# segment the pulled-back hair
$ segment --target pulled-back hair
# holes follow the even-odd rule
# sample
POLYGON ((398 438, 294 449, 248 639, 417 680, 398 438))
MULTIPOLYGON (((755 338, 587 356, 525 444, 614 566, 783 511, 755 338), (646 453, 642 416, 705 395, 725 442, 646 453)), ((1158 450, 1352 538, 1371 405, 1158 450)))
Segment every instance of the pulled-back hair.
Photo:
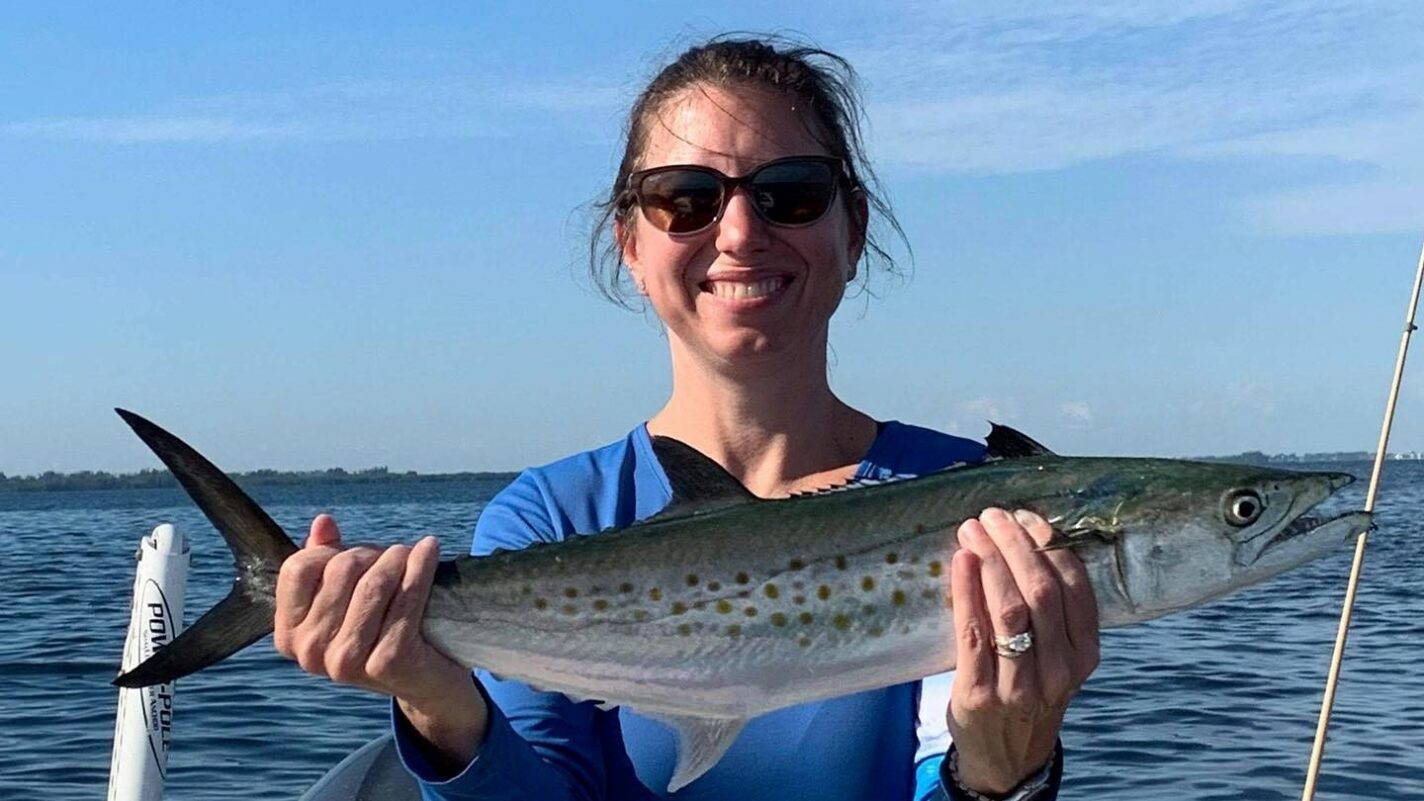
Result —
MULTIPOLYGON (((698 85, 723 89, 760 88, 787 93, 810 132, 830 154, 845 161, 851 185, 863 193, 873 216, 867 228, 864 256, 867 263, 878 262, 889 275, 899 273, 894 259, 882 245, 876 229, 887 227, 908 247, 908 242, 890 207, 877 190, 879 185, 864 151, 859 122, 864 117, 855 71, 845 59, 829 51, 776 36, 745 38, 720 36, 688 49, 657 74, 633 103, 625 129, 625 147, 618 171, 606 197, 594 205, 596 215, 589 247, 589 274, 601 294, 618 304, 631 309, 628 278, 621 266, 621 244, 613 234, 612 222, 618 218, 630 232, 633 205, 625 201, 624 190, 629 174, 639 169, 653 125, 665 104, 698 85)), ((862 282, 868 281, 870 269, 857 271, 862 282)))

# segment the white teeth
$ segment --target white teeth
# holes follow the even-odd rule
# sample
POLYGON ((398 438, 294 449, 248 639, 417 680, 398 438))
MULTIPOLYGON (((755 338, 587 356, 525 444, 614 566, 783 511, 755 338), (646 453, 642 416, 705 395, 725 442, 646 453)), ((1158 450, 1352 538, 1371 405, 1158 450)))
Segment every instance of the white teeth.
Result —
POLYGON ((785 286, 787 280, 783 277, 776 277, 753 282, 740 282, 725 280, 708 281, 711 293, 720 298, 735 299, 749 299, 767 296, 785 286))

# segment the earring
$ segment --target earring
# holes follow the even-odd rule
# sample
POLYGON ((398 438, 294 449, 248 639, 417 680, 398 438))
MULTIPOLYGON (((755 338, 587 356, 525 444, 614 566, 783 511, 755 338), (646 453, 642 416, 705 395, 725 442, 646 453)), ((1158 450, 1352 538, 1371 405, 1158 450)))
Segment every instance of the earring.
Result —
POLYGON ((640 277, 635 279, 635 281, 639 294, 647 296, 646 284, 644 280, 640 277))

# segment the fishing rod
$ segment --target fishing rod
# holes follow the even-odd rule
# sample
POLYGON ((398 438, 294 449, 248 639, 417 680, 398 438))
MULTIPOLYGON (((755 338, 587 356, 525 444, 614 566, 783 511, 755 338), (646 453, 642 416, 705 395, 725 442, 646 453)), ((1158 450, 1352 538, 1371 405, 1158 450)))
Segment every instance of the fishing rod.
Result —
MULTIPOLYGON (((1343 657, 1353 607, 1360 577, 1369 530, 1365 529, 1357 538, 1353 562, 1340 619, 1335 646, 1326 686, 1302 797, 1302 801, 1312 801, 1314 794, 1343 657)), ((1411 335, 1416 330, 1415 317, 1424 277, 1424 248, 1421 253, 1407 313, 1371 475, 1365 506, 1365 512, 1373 512, 1387 446, 1411 335)))

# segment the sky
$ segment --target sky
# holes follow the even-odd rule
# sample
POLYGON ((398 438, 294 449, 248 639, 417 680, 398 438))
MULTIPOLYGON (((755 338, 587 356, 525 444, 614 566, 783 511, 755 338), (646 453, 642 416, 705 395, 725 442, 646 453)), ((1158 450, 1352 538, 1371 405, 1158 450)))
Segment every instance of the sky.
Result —
MULTIPOLYGON (((654 318, 600 300, 585 274, 590 205, 613 179, 627 105, 661 64, 691 43, 727 30, 790 32, 849 58, 862 78, 870 155, 914 250, 897 254, 913 275, 846 301, 833 324, 833 387, 870 414, 982 438, 990 419, 1016 426, 1063 454, 1181 455, 1374 449, 1424 231, 1424 18, 1412 2, 833 2, 703 5, 668 3, 289 4, 7 3, 0 15, 0 473, 140 469, 158 464, 110 410, 119 405, 159 421, 227 469, 514 470, 614 440, 658 409, 668 392, 667 344, 654 318)), ((1424 364, 1407 371, 1390 450, 1424 450, 1424 364)))

